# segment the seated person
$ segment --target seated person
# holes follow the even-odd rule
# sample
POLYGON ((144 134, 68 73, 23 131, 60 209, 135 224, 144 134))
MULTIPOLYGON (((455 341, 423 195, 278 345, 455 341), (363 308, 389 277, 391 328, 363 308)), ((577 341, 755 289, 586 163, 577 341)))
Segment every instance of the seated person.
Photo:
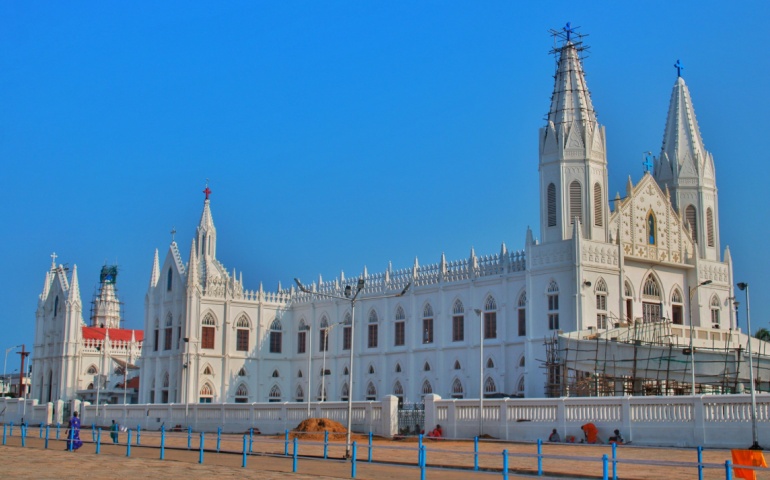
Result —
POLYGON ((598 428, 592 423, 587 423, 580 427, 584 433, 585 438, 585 442, 591 444, 598 444, 602 443, 598 436, 598 428))
POLYGON ((429 434, 428 432, 428 437, 435 438, 442 438, 443 436, 443 431, 440 425, 441 424, 437 424, 435 428, 429 434))
POLYGON ((554 428, 548 439, 549 442, 561 442, 560 437, 557 431, 558 430, 554 428))
POLYGON ((624 440, 618 429, 614 429, 614 435, 609 438, 609 442, 611 443, 622 444, 624 443, 624 440))

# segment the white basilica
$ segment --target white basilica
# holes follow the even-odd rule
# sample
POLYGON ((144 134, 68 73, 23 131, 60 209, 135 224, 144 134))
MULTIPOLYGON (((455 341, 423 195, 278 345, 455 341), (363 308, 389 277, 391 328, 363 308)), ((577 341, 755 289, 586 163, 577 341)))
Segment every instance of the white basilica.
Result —
POLYGON ((666 322, 717 331, 735 329, 730 251, 721 252, 715 165, 701 138, 688 88, 680 76, 674 83, 661 150, 653 169, 634 185, 629 177, 624 196, 609 200, 605 128, 597 120, 580 61, 581 42, 566 40, 556 49, 557 69, 547 122, 539 131, 540 238, 527 229, 523 250, 509 251, 503 243, 499 253, 456 260, 408 267, 314 282, 306 287, 314 292, 343 296, 345 287, 365 282, 352 315, 350 301, 333 299, 291 288, 273 292, 244 290, 243 279, 217 261, 217 236, 207 187, 201 219, 186 262, 177 244, 172 242, 161 264, 156 250, 146 302, 145 330, 148 340, 141 357, 140 403, 305 401, 312 400, 378 399, 390 393, 407 402, 419 402, 424 395, 434 392, 445 398, 478 398, 482 387, 485 396, 541 397, 554 394, 547 386, 558 381, 558 373, 542 367, 546 354, 544 340, 562 332, 611 329, 647 323, 666 322), (355 353, 352 372, 349 362, 351 345, 355 353), (404 296, 393 296, 411 284, 404 296), (692 298, 693 311, 689 312, 688 295, 692 298))

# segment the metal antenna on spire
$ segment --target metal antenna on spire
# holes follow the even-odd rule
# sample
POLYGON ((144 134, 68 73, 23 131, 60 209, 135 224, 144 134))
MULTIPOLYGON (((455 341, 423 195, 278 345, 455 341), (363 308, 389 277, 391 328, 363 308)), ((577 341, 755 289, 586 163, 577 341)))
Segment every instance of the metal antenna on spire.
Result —
POLYGON ((675 65, 674 63, 674 66, 677 70, 677 76, 680 77, 681 77, 681 70, 685 69, 678 58, 675 65))
POLYGON ((565 26, 558 30, 554 29, 550 29, 549 32, 554 39, 554 48, 548 53, 555 54, 560 53, 562 49, 569 45, 575 47, 578 52, 582 52, 590 47, 583 45, 583 38, 589 35, 583 34, 578 32, 579 27, 572 27, 571 22, 567 22, 565 26), (561 40, 562 45, 558 45, 558 40, 561 40))

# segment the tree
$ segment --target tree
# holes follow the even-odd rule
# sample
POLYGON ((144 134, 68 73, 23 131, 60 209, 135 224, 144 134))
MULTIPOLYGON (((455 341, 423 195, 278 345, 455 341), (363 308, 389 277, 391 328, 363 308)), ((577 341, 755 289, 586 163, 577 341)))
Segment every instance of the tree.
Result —
POLYGON ((761 340, 765 341, 770 342, 770 331, 766 328, 761 328, 755 333, 754 337, 761 340))

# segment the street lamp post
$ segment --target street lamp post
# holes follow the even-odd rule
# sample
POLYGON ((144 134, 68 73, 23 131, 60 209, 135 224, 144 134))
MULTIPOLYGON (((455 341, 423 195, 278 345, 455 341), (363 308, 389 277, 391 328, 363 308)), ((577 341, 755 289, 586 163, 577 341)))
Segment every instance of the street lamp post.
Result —
MULTIPOLYGON (((365 286, 365 281, 363 277, 360 277, 355 288, 355 292, 353 292, 353 286, 347 285, 344 290, 344 296, 330 294, 312 291, 304 286, 299 279, 295 278, 295 282, 302 292, 312 295, 334 299, 349 301, 351 305, 351 309, 349 371, 347 417, 346 450, 346 459, 351 457, 352 404, 353 394, 353 383, 354 373, 353 369, 354 355, 355 323, 355 304, 358 297, 365 286)), ((385 295, 367 298, 371 300, 403 296, 407 292, 411 285, 409 282, 400 293, 392 295, 385 295)))
POLYGON ((184 337, 183 341, 187 344, 186 347, 186 362, 184 365, 184 374, 185 386, 184 390, 185 410, 185 423, 189 425, 188 417, 189 409, 189 394, 190 380, 189 380, 191 368, 190 365, 190 345, 194 345, 196 349, 196 358, 198 355, 198 341, 191 341, 189 337, 184 337))
POLYGON ((96 407, 96 417, 98 422, 100 392, 102 381, 103 376, 101 373, 104 368, 104 353, 105 345, 104 342, 101 346, 97 346, 97 349, 100 353, 100 363, 99 368, 97 371, 97 384, 96 407))
POLYGON ((483 409, 484 389, 483 391, 484 383, 484 363, 483 358, 484 336, 484 320, 483 311, 480 309, 474 309, 474 312, 479 316, 480 334, 480 366, 479 370, 480 374, 479 393, 479 436, 483 435, 483 409))
POLYGON ((752 348, 752 339, 750 319, 750 308, 749 285, 750 284, 742 282, 737 284, 739 289, 746 292, 747 324, 749 365, 750 377, 751 411, 752 427, 752 438, 753 442, 751 447, 748 447, 753 450, 762 450, 762 447, 758 443, 758 437, 756 411, 755 384, 753 367, 752 348))
POLYGON ((692 297, 699 287, 711 284, 713 280, 707 280, 700 283, 696 286, 689 289, 688 306, 689 321, 690 325, 689 346, 691 362, 691 395, 695 395, 695 376, 694 343, 694 330, 692 314, 692 297))
POLYGON ((3 392, 4 394, 7 387, 7 382, 8 382, 6 374, 7 366, 7 362, 8 354, 13 350, 22 346, 23 345, 19 345, 11 347, 10 347, 5 350, 4 370, 3 371, 3 392))
POLYGON ((312 368, 312 336, 310 324, 305 326, 305 331, 308 338, 308 352, 307 387, 307 418, 309 419, 311 414, 311 410, 312 368))

